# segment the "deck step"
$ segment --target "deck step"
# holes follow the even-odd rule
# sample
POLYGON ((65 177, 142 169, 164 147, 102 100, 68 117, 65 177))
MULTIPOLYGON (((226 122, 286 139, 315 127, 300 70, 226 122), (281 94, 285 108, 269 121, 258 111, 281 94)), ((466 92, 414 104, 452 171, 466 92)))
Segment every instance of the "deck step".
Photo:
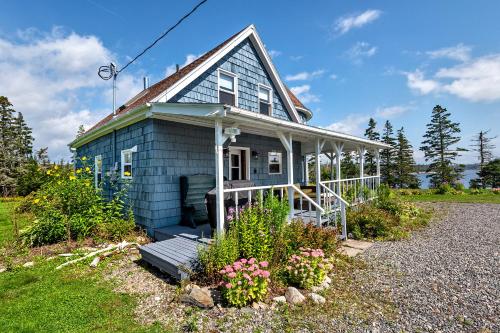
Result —
POLYGON ((175 237, 157 242, 144 245, 139 248, 143 260, 156 267, 166 273, 179 280, 187 279, 194 269, 198 255, 199 248, 207 245, 205 243, 183 237, 175 237))

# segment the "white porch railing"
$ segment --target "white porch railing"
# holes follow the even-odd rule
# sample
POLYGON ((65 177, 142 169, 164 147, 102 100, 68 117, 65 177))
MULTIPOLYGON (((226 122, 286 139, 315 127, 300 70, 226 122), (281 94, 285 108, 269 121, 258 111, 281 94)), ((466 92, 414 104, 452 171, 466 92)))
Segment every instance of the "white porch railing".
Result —
MULTIPOLYGON (((260 197, 260 198, 264 198, 264 191, 276 190, 280 190, 280 196, 281 200, 285 200, 285 189, 288 189, 287 195, 294 195, 293 192, 297 192, 299 195, 299 209, 297 213, 299 217, 304 217, 304 212, 302 208, 304 200, 308 203, 308 212, 313 212, 313 206, 317 212, 318 210, 321 214, 325 214, 325 209, 319 205, 311 198, 301 190, 296 185, 285 184, 281 184, 277 185, 254 186, 250 187, 225 189, 223 189, 224 194, 232 194, 236 206, 238 206, 239 201, 241 193, 246 194, 246 198, 248 199, 248 203, 252 201, 252 192, 258 192, 260 197)), ((290 216, 291 218, 295 217, 295 211, 291 211, 290 216)), ((234 210, 237 218, 240 210, 236 209, 234 210)))
POLYGON ((380 183, 380 176, 365 176, 365 177, 341 179, 339 180, 333 180, 321 181, 320 183, 323 189, 328 189, 342 198, 350 205, 356 205, 363 202, 375 199, 377 195, 377 190, 380 183))

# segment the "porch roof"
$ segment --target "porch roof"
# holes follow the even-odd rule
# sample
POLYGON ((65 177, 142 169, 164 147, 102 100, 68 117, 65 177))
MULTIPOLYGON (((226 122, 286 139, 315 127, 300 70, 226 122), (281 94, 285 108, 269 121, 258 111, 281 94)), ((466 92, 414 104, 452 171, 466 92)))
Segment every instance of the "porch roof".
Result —
MULTIPOLYGON (((382 149, 391 147, 383 143, 369 140, 348 134, 337 132, 323 128, 287 121, 245 110, 232 106, 221 104, 197 103, 172 103, 156 102, 146 104, 122 116, 112 120, 105 125, 80 138, 75 139, 69 146, 76 148, 112 131, 129 125, 135 122, 148 118, 160 119, 206 127, 214 127, 214 119, 220 119, 224 127, 238 127, 242 132, 271 137, 278 137, 278 132, 291 133, 294 141, 302 142, 302 153, 313 153, 316 139, 334 142, 340 142, 344 144, 344 151, 355 150, 362 146, 368 149, 382 149)), ((325 151, 330 151, 330 146, 325 145, 325 151)))

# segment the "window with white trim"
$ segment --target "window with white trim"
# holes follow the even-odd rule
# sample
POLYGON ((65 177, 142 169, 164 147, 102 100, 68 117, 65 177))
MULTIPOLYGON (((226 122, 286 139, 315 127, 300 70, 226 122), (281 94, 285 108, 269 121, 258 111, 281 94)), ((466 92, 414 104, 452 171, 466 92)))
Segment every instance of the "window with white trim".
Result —
POLYGON ((268 155, 268 170, 270 175, 275 174, 281 174, 282 172, 282 153, 278 152, 269 152, 268 155))
POLYGON ((96 188, 101 187, 102 183, 102 176, 103 172, 102 163, 102 155, 99 155, 95 156, 94 166, 95 180, 95 186, 96 188))
POLYGON ((261 114, 268 115, 270 116, 272 111, 272 89, 262 85, 258 85, 259 92, 258 90, 259 106, 259 111, 261 114))
POLYGON ((236 75, 230 72, 219 70, 218 72, 219 78, 218 76, 219 98, 219 103, 228 105, 237 106, 237 79, 236 75))
POLYGON ((126 150, 122 150, 121 153, 121 178, 126 179, 132 179, 133 174, 132 159, 132 152, 134 152, 130 149, 126 150))

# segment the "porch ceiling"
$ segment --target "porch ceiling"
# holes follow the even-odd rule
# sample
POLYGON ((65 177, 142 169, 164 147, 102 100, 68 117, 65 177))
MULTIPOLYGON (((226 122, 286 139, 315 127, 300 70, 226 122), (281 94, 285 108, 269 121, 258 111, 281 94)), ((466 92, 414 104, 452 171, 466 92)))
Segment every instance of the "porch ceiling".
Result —
POLYGON ((302 143, 302 154, 314 153, 315 149, 315 144, 317 139, 324 140, 323 152, 330 152, 334 150, 331 143, 338 142, 344 144, 344 151, 353 151, 363 146, 368 149, 382 149, 388 147, 385 144, 350 135, 312 126, 286 121, 244 110, 235 107, 218 104, 192 104, 170 103, 153 103, 151 106, 151 116, 155 118, 191 124, 194 125, 214 128, 214 119, 220 119, 224 127, 238 127, 242 132, 270 137, 278 138, 277 132, 287 133, 291 133, 294 141, 298 141, 302 143))

